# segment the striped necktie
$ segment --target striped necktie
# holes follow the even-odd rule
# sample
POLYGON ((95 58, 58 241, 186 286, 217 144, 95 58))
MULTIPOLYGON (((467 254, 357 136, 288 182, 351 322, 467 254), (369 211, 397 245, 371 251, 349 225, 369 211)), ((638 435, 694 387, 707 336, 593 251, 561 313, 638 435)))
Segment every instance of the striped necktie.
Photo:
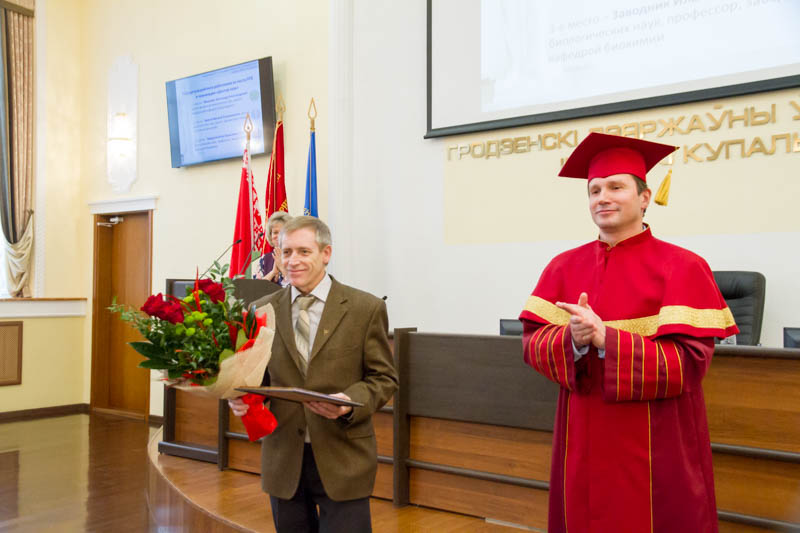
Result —
POLYGON ((296 298, 295 302, 299 307, 299 311, 298 318, 295 325, 295 339, 297 348, 301 355, 301 372, 304 377, 306 376, 311 345, 310 332, 310 319, 308 309, 316 299, 314 295, 307 295, 296 298))

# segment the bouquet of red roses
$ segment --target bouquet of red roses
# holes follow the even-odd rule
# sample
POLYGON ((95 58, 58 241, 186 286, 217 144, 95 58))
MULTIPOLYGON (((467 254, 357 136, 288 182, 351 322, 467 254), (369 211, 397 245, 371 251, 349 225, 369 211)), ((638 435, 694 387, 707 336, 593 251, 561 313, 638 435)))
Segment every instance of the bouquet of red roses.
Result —
MULTIPOLYGON (((221 267, 216 261, 209 271, 211 278, 198 279, 182 300, 170 295, 165 298, 161 293, 150 296, 140 310, 113 303, 109 309, 120 314, 121 319, 131 323, 147 341, 130 342, 131 346, 146 358, 138 366, 162 371, 168 384, 181 389, 222 399, 228 399, 242 396, 237 387, 259 387, 271 355, 271 348, 274 337, 274 309, 269 305, 257 314, 254 307, 246 311, 243 301, 233 296, 234 282, 225 276, 227 265, 221 267)), ((242 399, 251 406, 242 420, 252 441, 272 432, 277 424, 273 414, 263 406, 263 397, 256 395, 245 395, 242 399)))

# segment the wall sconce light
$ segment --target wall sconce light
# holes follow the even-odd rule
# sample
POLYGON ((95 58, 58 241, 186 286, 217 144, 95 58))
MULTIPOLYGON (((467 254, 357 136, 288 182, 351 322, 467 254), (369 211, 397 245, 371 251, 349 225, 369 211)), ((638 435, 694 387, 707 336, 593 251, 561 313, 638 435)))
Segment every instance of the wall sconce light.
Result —
POLYGON ((115 60, 109 72, 108 89, 107 150, 107 179, 116 193, 128 192, 137 177, 137 129, 138 67, 129 56, 122 56, 115 60))
POLYGON ((119 112, 111 116, 108 132, 108 147, 107 151, 109 180, 112 184, 131 183, 135 181, 136 159, 136 147, 131 119, 127 113, 119 112))

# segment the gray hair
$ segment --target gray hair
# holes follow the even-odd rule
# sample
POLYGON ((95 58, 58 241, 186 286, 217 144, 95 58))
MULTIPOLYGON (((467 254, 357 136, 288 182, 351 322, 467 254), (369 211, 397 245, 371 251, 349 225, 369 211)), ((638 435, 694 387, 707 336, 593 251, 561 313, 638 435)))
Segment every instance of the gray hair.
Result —
POLYGON ((283 242, 284 237, 289 233, 302 229, 307 228, 314 230, 316 237, 316 242, 320 250, 332 244, 330 229, 325 222, 316 217, 308 216, 299 216, 290 219, 283 227, 278 238, 279 244, 283 242))
POLYGON ((271 237, 272 232, 273 228, 276 224, 286 225, 292 218, 287 212, 281 211, 275 211, 269 218, 267 222, 266 229, 266 238, 271 247, 275 247, 275 243, 272 242, 271 237))

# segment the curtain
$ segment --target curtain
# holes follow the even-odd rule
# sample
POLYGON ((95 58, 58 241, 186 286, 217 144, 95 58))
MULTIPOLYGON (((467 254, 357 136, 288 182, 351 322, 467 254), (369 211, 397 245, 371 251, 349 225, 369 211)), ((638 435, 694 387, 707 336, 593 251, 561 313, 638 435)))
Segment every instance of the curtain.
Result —
MULTIPOLYGON (((4 269, 7 277, 8 291, 12 297, 26 297, 31 295, 30 286, 31 259, 33 248, 33 70, 33 16, 10 9, 0 9, 0 57, 2 64, 0 86, 0 216, 6 252, 4 269)), ((23 0, 16 0, 16 4, 24 4, 23 0)))
POLYGON ((23 10, 21 11, 28 11, 27 15, 33 16, 33 12, 35 5, 35 0, 5 0, 6 3, 17 6, 23 10))

